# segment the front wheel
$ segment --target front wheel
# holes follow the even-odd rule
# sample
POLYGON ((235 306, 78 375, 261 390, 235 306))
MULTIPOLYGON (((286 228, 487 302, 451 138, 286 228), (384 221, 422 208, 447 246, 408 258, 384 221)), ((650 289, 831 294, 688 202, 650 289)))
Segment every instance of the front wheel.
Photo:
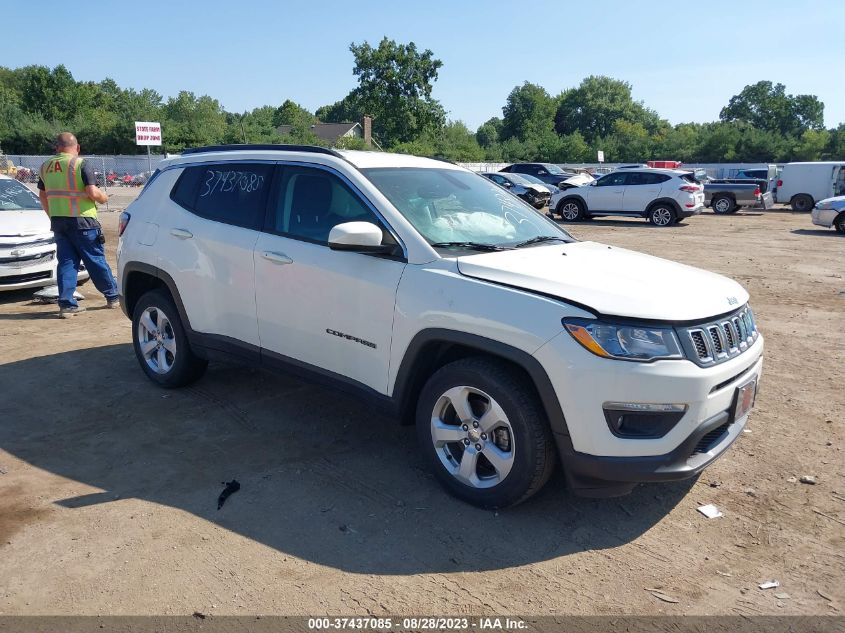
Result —
POLYGON ((162 290, 153 290, 143 295, 139 300, 133 312, 133 346, 138 361, 146 375, 155 383, 166 388, 174 388, 187 385, 201 377, 207 366, 207 361, 196 356, 191 349, 177 310, 171 298, 162 290))
POLYGON ((845 234, 845 213, 840 213, 834 221, 834 226, 837 232, 845 234))
POLYGON ((583 205, 580 201, 572 199, 573 200, 565 200, 558 204, 557 211, 564 221, 575 222, 584 219, 585 213, 583 205))
POLYGON ((731 214, 735 209, 735 203, 733 199, 725 195, 718 195, 713 198, 711 205, 713 210, 717 214, 731 214))
POLYGON ((501 508, 515 505, 536 493, 548 480, 556 462, 556 455, 548 421, 535 391, 526 378, 505 363, 490 359, 475 357, 456 361, 444 366, 432 375, 422 390, 417 404, 416 421, 419 442, 426 460, 443 486, 455 496, 471 504, 486 508, 501 508))
POLYGON ((665 227, 670 226, 676 221, 676 215, 674 209, 667 205, 663 204, 658 204, 649 211, 648 219, 654 226, 665 227))

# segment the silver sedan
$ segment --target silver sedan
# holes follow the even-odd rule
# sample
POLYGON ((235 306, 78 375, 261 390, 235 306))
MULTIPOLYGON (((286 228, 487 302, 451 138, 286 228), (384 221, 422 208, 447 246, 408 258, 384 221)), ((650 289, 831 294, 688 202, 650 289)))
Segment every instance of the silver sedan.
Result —
POLYGON ((834 227, 840 233, 845 234, 845 195, 828 198, 817 203, 812 211, 812 220, 813 224, 829 228, 834 227))

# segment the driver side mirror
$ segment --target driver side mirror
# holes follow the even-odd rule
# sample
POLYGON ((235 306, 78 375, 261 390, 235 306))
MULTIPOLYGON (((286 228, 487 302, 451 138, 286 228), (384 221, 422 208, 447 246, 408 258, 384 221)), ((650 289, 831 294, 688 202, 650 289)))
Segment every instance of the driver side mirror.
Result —
POLYGON ((333 250, 363 253, 392 253, 395 245, 382 243, 383 235, 381 228, 371 222, 342 222, 331 229, 328 238, 328 246, 333 250))

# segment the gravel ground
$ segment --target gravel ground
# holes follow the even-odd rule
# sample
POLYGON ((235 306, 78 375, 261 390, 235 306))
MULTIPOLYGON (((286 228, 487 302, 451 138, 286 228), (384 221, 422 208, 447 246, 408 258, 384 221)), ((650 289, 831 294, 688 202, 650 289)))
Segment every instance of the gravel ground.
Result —
MULTIPOLYGON (((82 288, 90 311, 70 321, 57 320, 55 307, 31 304, 28 292, 0 296, 0 389, 5 403, 0 442, 0 614, 428 614, 842 614, 845 606, 845 397, 842 386, 845 357, 845 238, 813 227, 808 217, 782 209, 725 216, 705 214, 668 229, 654 229, 640 220, 598 220, 569 227, 577 237, 640 250, 729 275, 747 286, 767 347, 762 388, 746 434, 696 481, 643 486, 623 499, 585 500, 569 495, 557 475, 537 498, 502 513, 481 511, 450 499, 425 470, 416 450, 413 430, 374 414, 356 400, 289 377, 217 363, 191 388, 165 393, 146 380, 135 362, 130 343, 130 324, 120 312, 100 309, 105 302, 89 284, 82 288), (243 485, 218 512, 216 502, 223 482, 235 478, 243 485), (710 521, 695 511, 702 504, 715 503, 725 515, 710 521), (776 579, 781 587, 762 591, 757 584, 776 579), (802 475, 815 476, 815 486, 797 482, 802 475)), ((102 213, 113 259, 117 213, 102 213)))

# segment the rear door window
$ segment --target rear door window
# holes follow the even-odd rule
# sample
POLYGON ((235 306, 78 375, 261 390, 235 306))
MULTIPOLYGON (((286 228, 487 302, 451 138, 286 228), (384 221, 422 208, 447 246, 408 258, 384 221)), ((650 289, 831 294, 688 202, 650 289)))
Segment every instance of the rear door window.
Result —
POLYGON ((170 196, 176 203, 195 214, 210 220, 257 230, 261 226, 265 212, 273 169, 272 164, 250 163, 228 163, 218 164, 211 163, 185 168, 170 196))

